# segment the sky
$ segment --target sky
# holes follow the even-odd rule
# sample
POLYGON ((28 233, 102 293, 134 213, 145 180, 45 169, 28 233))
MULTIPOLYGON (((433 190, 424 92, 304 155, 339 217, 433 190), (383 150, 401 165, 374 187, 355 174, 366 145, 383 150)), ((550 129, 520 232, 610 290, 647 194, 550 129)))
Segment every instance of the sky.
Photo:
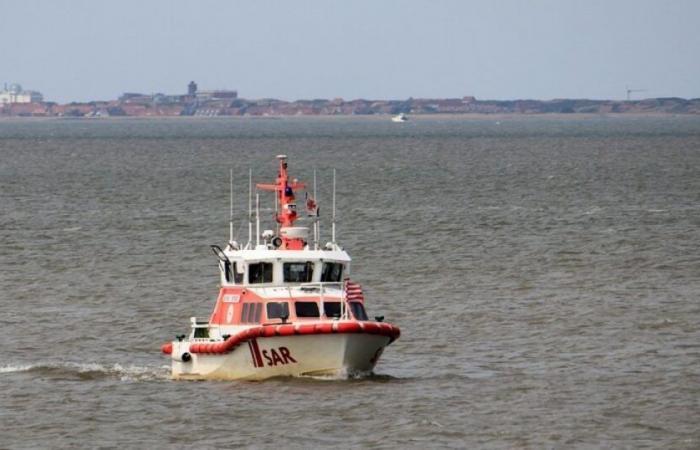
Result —
POLYGON ((183 94, 189 81, 195 80, 201 89, 237 89, 242 98, 311 99, 315 98, 374 99, 443 98, 473 95, 479 99, 543 99, 564 98, 625 99, 627 87, 647 90, 633 94, 632 98, 659 97, 700 98, 700 0, 422 0, 303 0, 297 1, 173 0, 0 0, 0 83, 20 83, 26 89, 41 91, 47 101, 65 102, 115 99, 124 92, 183 94))

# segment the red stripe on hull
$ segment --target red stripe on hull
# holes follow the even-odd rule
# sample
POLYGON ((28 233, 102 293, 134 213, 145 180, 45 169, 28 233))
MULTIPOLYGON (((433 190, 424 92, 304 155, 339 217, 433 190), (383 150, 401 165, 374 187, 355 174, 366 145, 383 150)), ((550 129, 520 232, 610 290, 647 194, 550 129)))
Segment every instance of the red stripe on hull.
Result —
POLYGON ((259 349, 258 344, 256 339, 252 339, 250 342, 252 343, 252 347, 254 351, 255 357, 257 361, 257 366, 255 367, 263 367, 263 363, 261 354, 259 349))
POLYGON ((250 349, 251 356, 253 363, 254 367, 258 368, 257 360, 255 356, 254 349, 253 351, 252 341, 248 341, 249 351, 250 349))

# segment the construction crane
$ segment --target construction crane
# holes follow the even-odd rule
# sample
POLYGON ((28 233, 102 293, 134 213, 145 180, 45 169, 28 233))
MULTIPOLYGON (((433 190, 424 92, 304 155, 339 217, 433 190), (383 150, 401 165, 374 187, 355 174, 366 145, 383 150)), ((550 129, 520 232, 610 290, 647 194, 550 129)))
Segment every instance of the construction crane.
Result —
POLYGON ((639 92, 645 92, 648 90, 646 89, 630 89, 629 86, 626 86, 626 97, 627 101, 630 101, 630 97, 632 93, 639 92))

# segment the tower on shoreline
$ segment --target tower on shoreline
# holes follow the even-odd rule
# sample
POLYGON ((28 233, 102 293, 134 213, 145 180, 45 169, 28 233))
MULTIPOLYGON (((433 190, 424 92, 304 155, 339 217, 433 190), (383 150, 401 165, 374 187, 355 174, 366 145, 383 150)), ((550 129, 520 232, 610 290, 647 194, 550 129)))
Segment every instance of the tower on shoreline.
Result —
POLYGON ((187 91, 189 96, 195 96, 197 91, 197 84, 193 81, 191 81, 188 85, 188 91, 187 91))

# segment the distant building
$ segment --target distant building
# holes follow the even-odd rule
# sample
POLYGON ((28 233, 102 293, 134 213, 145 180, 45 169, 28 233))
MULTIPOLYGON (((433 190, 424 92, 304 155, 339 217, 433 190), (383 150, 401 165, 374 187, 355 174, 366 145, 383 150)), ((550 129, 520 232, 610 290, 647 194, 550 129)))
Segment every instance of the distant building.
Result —
POLYGON ((197 85, 194 81, 191 81, 188 85, 188 91, 187 91, 189 96, 194 96, 196 95, 198 86, 197 85))
POLYGON ((237 91, 233 90, 207 90, 205 91, 197 91, 196 96, 197 100, 203 101, 212 100, 230 100, 237 99, 238 95, 237 91))
POLYGON ((0 104, 6 104, 39 103, 43 102, 43 95, 36 91, 29 91, 23 90, 21 85, 17 84, 11 84, 8 89, 7 84, 0 93, 0 104))
POLYGON ((129 92, 125 92, 117 99, 122 102, 135 98, 143 97, 146 95, 145 94, 129 92))
POLYGON ((162 105, 163 104, 179 104, 185 101, 187 96, 179 95, 166 95, 161 93, 153 94, 153 103, 162 105))
POLYGON ((154 99, 154 95, 149 95, 138 93, 125 93, 120 96, 118 100, 120 103, 137 104, 149 104, 153 103, 154 99))

